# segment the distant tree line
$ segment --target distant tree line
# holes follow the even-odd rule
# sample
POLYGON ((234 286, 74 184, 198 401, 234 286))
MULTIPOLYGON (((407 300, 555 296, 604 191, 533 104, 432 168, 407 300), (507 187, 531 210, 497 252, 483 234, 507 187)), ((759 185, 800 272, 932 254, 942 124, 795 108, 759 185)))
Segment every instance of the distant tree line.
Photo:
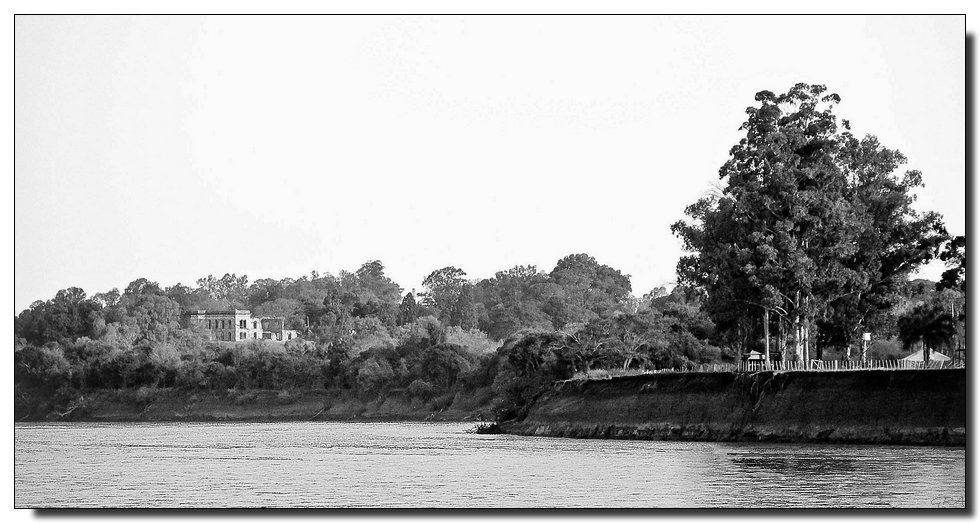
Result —
MULTIPOLYGON (((423 280, 421 293, 405 292, 385 275, 381 261, 369 261, 355 271, 334 275, 314 273, 295 279, 252 281, 234 274, 199 279, 195 288, 178 284, 167 288, 142 277, 119 292, 117 288, 88 297, 81 288, 59 291, 52 300, 36 302, 15 318, 15 378, 20 391, 68 397, 82 390, 152 387, 193 390, 329 388, 350 390, 360 394, 383 394, 394 391, 425 400, 461 392, 514 392, 516 384, 544 383, 599 368, 630 369, 672 368, 736 359, 736 355, 713 344, 713 326, 694 295, 680 287, 669 293, 662 287, 639 299, 632 296, 629 277, 587 255, 578 253, 561 259, 550 273, 520 265, 483 280, 469 280, 459 268, 447 267, 433 271, 423 280), (282 316, 302 337, 287 343, 213 341, 202 328, 181 320, 187 311, 248 308, 258 316, 282 316), (541 351, 546 346, 562 364, 560 372, 545 365, 524 365, 537 354, 515 355, 515 351, 541 351)), ((503 395, 501 401, 514 401, 518 397, 503 395)))

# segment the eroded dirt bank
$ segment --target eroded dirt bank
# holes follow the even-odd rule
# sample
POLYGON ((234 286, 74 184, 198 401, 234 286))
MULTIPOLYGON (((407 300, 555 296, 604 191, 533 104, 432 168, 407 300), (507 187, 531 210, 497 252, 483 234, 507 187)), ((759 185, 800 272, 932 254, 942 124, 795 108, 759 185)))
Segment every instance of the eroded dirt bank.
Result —
POLYGON ((39 408, 29 409, 30 405, 21 405, 16 420, 21 421, 309 421, 456 421, 479 420, 481 416, 488 416, 484 401, 489 401, 489 391, 481 391, 471 396, 455 395, 423 400, 398 393, 375 397, 358 396, 350 391, 336 390, 280 391, 258 390, 194 393, 173 389, 124 389, 91 391, 73 402, 76 407, 67 412, 39 408))
POLYGON ((766 441, 935 445, 965 445, 967 383, 965 369, 936 370, 874 370, 835 372, 665 373, 596 380, 563 382, 536 400, 524 420, 502 424, 501 431, 512 434, 567 437, 723 441, 766 441))

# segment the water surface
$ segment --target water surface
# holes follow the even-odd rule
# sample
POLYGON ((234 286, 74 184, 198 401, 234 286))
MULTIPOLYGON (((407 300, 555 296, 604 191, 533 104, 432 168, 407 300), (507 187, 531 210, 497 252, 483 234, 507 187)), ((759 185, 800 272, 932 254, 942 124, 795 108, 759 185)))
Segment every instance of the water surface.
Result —
POLYGON ((686 507, 963 507, 965 494, 965 452, 963 448, 848 445, 714 443, 571 439, 469 434, 472 423, 376 423, 292 422, 284 423, 15 423, 15 506, 19 508, 80 507, 686 507))

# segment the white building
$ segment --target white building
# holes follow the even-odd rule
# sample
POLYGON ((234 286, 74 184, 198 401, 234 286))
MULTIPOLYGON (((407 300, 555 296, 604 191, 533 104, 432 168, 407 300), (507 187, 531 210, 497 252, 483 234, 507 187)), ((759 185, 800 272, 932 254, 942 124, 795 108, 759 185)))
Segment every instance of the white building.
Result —
POLYGON ((262 339, 280 342, 289 341, 298 338, 298 332, 284 328, 284 318, 272 317, 252 317, 250 310, 236 310, 226 311, 210 311, 198 310, 186 314, 187 325, 197 325, 208 331, 212 340, 231 341, 245 341, 253 339, 262 339))

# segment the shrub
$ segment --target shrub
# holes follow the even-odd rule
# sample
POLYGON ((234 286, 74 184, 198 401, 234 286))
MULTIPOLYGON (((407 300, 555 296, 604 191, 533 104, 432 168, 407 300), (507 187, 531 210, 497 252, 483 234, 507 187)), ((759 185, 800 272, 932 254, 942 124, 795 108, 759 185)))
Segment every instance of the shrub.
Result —
POLYGON ((136 401, 140 406, 145 407, 154 402, 160 397, 160 389, 149 386, 142 386, 135 392, 135 397, 136 401))
POLYGON ((445 331, 446 344, 458 345, 471 355, 478 356, 495 353, 502 344, 502 341, 493 341, 486 333, 475 328, 465 330, 457 326, 451 326, 445 331))
MULTIPOLYGON (((902 341, 896 338, 888 340, 875 340, 871 342, 868 351, 868 359, 892 360, 899 359, 906 357, 911 351, 904 351, 902 341)), ((860 357, 861 351, 860 346, 856 350, 852 350, 852 357, 860 357)))
POLYGON ((385 388, 390 385, 394 377, 394 373, 389 363, 385 360, 372 357, 365 361, 358 371, 356 380, 358 388, 363 392, 377 392, 385 388))
POLYGON ((408 392, 410 396, 422 399, 427 399, 433 395, 435 391, 435 385, 421 379, 413 380, 408 387, 408 392))

